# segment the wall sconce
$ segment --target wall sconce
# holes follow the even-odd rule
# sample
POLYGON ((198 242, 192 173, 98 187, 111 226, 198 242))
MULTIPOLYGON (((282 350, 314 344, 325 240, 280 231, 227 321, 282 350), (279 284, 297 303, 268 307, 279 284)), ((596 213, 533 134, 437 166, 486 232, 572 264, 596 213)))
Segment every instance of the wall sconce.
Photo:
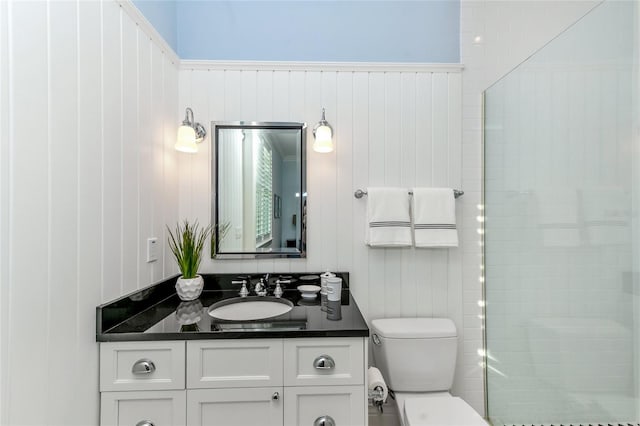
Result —
POLYGON ((316 125, 313 129, 314 142, 313 145, 313 150, 320 153, 325 153, 332 152, 334 149, 332 138, 333 133, 333 129, 325 119, 325 110, 323 107, 322 112, 322 118, 316 125))
POLYGON ((188 153, 197 153, 198 151, 197 143, 201 143, 206 136, 206 129, 201 124, 194 121, 192 108, 186 108, 185 119, 178 129, 177 136, 177 141, 174 147, 177 151, 188 153))

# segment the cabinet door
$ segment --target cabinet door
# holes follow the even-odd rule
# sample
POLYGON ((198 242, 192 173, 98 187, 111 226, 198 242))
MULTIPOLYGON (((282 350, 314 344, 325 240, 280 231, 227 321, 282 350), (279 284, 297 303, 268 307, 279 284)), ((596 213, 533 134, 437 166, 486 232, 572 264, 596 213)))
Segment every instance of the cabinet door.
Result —
POLYGON ((324 425, 332 425, 331 420, 335 426, 348 426, 365 425, 364 387, 360 386, 324 386, 320 387, 286 387, 285 398, 284 426, 314 426, 314 422, 322 418, 327 419, 324 425))
POLYGON ((283 382, 282 374, 283 368, 283 344, 281 339, 241 339, 235 340, 221 339, 219 340, 196 340, 187 342, 187 388, 191 389, 208 388, 252 388, 282 386, 283 382))
POLYGON ((283 387, 270 387, 268 388, 204 389, 187 390, 187 425, 192 426, 273 426, 282 426, 283 420, 283 404, 282 399, 283 387))
POLYGON ((128 392, 101 392, 101 426, 180 426, 185 425, 186 417, 186 391, 130 391, 128 392))

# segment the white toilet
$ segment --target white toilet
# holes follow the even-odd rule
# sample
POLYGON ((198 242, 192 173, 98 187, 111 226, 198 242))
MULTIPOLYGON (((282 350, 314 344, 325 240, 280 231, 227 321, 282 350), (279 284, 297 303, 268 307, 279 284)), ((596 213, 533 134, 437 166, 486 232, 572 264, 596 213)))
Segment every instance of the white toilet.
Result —
POLYGON ((484 419, 462 399, 453 396, 448 392, 453 382, 456 361, 457 345, 457 332, 454 324, 450 319, 438 318, 388 318, 373 320, 373 350, 376 363, 386 381, 389 388, 393 390, 403 426, 486 426, 484 419))

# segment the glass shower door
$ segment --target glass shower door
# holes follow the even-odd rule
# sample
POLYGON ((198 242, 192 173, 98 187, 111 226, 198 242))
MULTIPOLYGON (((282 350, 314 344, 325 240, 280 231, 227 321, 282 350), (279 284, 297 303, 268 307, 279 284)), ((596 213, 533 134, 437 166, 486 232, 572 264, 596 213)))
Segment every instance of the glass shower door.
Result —
POLYGON ((639 160, 637 128, 638 73, 636 29, 637 1, 606 1, 485 92, 485 251, 486 357, 488 415, 494 425, 603 424, 638 423, 638 302, 638 217, 639 160))

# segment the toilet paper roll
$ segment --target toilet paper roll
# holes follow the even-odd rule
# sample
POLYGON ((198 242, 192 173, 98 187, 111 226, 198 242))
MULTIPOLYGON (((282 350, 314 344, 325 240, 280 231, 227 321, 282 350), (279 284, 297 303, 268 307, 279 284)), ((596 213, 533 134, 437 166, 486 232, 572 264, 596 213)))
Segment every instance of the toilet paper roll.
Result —
POLYGON ((381 387, 383 395, 382 396, 382 402, 386 401, 388 394, 388 388, 381 373, 378 368, 374 367, 369 367, 367 374, 368 376, 368 389, 370 396, 376 387, 381 387))

